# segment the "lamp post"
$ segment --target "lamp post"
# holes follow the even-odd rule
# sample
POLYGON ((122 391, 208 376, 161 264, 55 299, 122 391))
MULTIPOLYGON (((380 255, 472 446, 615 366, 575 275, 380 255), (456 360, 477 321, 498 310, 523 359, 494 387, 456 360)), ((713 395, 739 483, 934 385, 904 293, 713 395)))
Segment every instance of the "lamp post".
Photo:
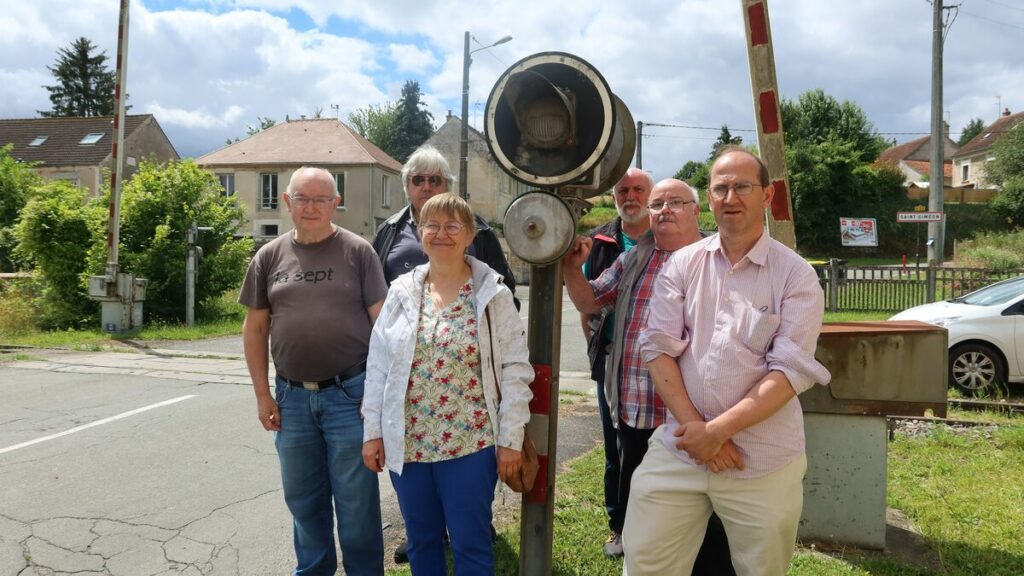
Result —
POLYGON ((469 69, 471 62, 471 53, 490 48, 511 41, 512 36, 505 36, 488 45, 470 51, 470 32, 466 30, 464 38, 464 56, 463 77, 461 127, 461 133, 459 167, 459 192, 461 197, 468 200, 468 184, 467 180, 468 172, 468 117, 469 95, 469 69))

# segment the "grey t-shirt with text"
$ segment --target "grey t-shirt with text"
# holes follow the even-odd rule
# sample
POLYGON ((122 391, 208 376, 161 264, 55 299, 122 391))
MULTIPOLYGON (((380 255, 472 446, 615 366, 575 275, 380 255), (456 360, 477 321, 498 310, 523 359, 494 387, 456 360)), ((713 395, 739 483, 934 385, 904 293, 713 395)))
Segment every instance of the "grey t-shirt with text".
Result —
POLYGON ((312 244, 299 244, 291 233, 284 234, 261 248, 250 263, 238 301, 249 308, 270 309, 270 349, 278 374, 292 380, 315 381, 327 379, 366 359, 372 324, 366 309, 386 298, 387 289, 380 263, 370 243, 353 233, 335 226, 333 234, 325 240, 312 244))

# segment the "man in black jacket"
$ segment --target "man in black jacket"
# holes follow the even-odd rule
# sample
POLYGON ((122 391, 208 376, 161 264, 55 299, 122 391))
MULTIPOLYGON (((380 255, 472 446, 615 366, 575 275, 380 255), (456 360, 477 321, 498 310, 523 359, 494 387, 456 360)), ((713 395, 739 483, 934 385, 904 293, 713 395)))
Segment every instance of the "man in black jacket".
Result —
MULTIPOLYGON (((591 364, 591 376, 596 384, 605 448, 604 490, 606 510, 609 516, 610 535, 604 545, 604 553, 608 556, 622 556, 621 534, 623 523, 625 502, 619 503, 620 458, 616 431, 611 418, 604 388, 606 356, 611 342, 614 319, 612 314, 597 315, 581 314, 581 323, 588 342, 588 353, 591 364)), ((593 240, 593 247, 583 267, 584 276, 589 280, 596 279, 607 268, 612 265, 620 254, 633 248, 640 237, 650 229, 647 205, 653 184, 651 176, 638 168, 630 168, 614 187, 614 199, 618 216, 612 221, 591 231, 589 235, 593 240)))
MULTIPOLYGON (((428 261, 422 249, 415 222, 420 208, 430 197, 454 189, 455 179, 445 158, 433 146, 425 145, 416 150, 409 158, 402 169, 403 188, 409 201, 408 205, 381 224, 376 231, 372 244, 381 261, 388 286, 398 276, 428 261)), ((478 213, 476 219, 477 234, 469 249, 468 253, 489 266, 503 276, 504 282, 514 294, 516 284, 495 232, 478 213)), ((520 302, 516 299, 517 310, 520 302)))

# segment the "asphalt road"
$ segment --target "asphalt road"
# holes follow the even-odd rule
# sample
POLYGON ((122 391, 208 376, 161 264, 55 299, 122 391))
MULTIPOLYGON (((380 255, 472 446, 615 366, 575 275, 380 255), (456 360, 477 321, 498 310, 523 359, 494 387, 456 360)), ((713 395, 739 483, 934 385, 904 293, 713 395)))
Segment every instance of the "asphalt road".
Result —
MULTIPOLYGON (((189 343, 168 343, 177 350, 144 350, 122 353, 29 352, 30 358, 0 365, 0 392, 5 400, 0 423, 0 575, 99 574, 125 575, 286 574, 293 568, 290 517, 284 505, 273 438, 258 425, 249 379, 240 355, 240 340, 236 337, 189 343)), ((560 403, 558 457, 560 463, 585 452, 599 440, 599 426, 575 310, 567 299, 563 305, 562 387, 578 393, 565 395, 560 403)), ((404 531, 389 480, 381 474, 382 506, 388 555, 404 531)), ((518 496, 496 497, 496 513, 501 516, 518 507, 518 496)))

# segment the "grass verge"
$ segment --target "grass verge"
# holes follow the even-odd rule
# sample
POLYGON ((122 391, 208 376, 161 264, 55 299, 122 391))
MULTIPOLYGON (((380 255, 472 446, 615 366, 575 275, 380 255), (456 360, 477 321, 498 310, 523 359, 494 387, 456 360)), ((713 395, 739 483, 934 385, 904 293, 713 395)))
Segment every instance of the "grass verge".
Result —
POLYGON ((239 334, 241 330, 241 320, 237 318, 226 318, 218 320, 199 323, 190 328, 183 325, 172 325, 160 324, 148 325, 137 331, 115 336, 98 330, 32 331, 17 335, 3 337, 0 341, 4 344, 45 348, 63 348, 98 351, 111 346, 118 346, 118 339, 126 339, 147 341, 170 340, 194 340, 239 334))

